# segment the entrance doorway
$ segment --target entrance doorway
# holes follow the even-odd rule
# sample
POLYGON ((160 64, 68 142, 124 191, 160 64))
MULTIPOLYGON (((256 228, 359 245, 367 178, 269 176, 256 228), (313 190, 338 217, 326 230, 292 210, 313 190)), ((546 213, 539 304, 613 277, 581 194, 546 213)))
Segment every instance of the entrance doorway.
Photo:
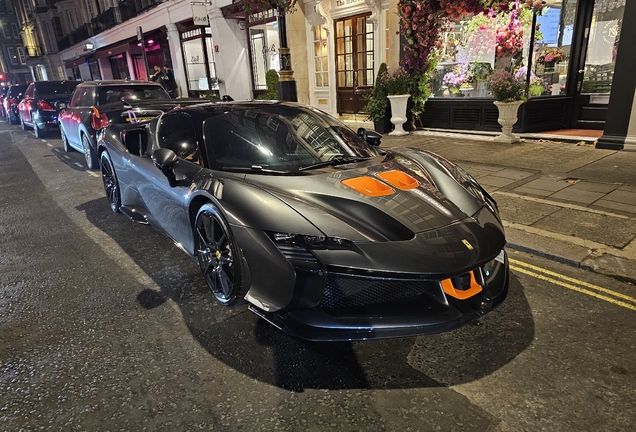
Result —
POLYGON ((335 21, 336 72, 337 84, 337 113, 342 114, 351 114, 362 113, 366 103, 365 96, 369 94, 374 84, 374 42, 373 23, 369 22, 370 14, 357 15, 335 21))
POLYGON ((578 65, 575 91, 573 105, 574 109, 571 127, 585 129, 604 129, 615 65, 617 48, 620 38, 620 33, 625 5, 618 2, 609 4, 601 0, 595 0, 582 5, 580 22, 585 30, 580 58, 578 65))

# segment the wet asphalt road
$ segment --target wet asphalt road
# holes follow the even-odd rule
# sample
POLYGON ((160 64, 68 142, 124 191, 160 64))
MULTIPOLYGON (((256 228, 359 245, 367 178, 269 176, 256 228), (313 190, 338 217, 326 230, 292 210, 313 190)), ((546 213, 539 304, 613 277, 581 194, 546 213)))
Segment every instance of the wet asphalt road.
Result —
MULTIPOLYGON (((86 172, 82 154, 64 154, 59 137, 38 140, 31 134, 0 120, 0 431, 36 430, 127 431, 245 430, 476 431, 627 431, 636 429, 636 311, 513 270, 509 297, 503 305, 479 321, 452 332, 432 336, 357 343, 315 344, 289 338, 247 311, 245 305, 228 308, 216 304, 199 273, 196 263, 150 227, 138 225, 109 209, 99 176, 86 172)), ((636 288, 603 277, 520 254, 511 255, 515 258, 636 298, 636 288)))

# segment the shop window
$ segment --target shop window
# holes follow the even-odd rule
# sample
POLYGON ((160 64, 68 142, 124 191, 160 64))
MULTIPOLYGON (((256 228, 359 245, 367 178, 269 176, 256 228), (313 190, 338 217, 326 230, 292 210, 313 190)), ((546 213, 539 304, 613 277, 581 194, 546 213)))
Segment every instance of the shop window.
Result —
POLYGON ((625 7, 625 1, 605 2, 597 0, 594 6, 587 47, 583 79, 581 92, 589 94, 610 93, 613 79, 616 57, 616 53, 619 41, 622 24, 622 19, 625 7))
POLYGON ((531 29, 533 13, 530 9, 520 7, 510 13, 489 16, 484 14, 468 16, 451 24, 443 34, 438 66, 432 84, 432 93, 438 97, 490 97, 485 85, 486 79, 499 62, 509 63, 518 79, 526 81, 528 75, 527 68, 531 54, 532 58, 529 97, 564 94, 573 32, 574 16, 576 2, 555 0, 546 0, 542 12, 537 17, 537 29, 534 40, 531 44, 531 29))
POLYGON ((253 78, 253 86, 254 90, 266 90, 267 88, 265 75, 267 71, 271 69, 278 71, 280 70, 280 63, 278 50, 280 46, 279 42, 278 31, 276 22, 269 22, 264 24, 254 25, 249 28, 253 78))
POLYGON ((316 87, 329 87, 328 68, 328 55, 327 34, 326 29, 321 25, 313 26, 314 46, 314 62, 316 87))
POLYGON ((204 50, 203 35, 201 27, 181 34, 185 63, 188 86, 188 91, 201 92, 215 91, 219 89, 214 58, 213 47, 213 41, 210 35, 208 35, 209 28, 206 28, 205 41, 205 46, 208 62, 208 67, 206 71, 204 50), (209 71, 209 81, 208 78, 208 69, 209 71))
POLYGON ((112 72, 114 79, 130 79, 130 75, 126 58, 124 54, 120 54, 109 58, 112 72))

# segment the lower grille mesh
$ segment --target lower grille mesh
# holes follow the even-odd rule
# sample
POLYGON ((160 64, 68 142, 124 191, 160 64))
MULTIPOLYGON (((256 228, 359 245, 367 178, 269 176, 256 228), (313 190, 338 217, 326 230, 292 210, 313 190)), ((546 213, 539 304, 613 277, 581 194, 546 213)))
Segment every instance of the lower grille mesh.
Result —
POLYGON ((370 305, 411 298, 439 290, 439 284, 435 281, 386 280, 374 279, 364 279, 352 278, 329 275, 324 295, 319 305, 326 308, 340 308, 370 305))

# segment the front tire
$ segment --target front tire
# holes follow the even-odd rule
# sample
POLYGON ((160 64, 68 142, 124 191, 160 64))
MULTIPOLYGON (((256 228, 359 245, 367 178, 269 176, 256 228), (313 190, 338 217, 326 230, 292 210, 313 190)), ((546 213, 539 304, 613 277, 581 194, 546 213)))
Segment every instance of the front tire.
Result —
POLYGON ((68 141, 68 139, 65 133, 61 127, 60 128, 61 138, 63 145, 63 150, 66 152, 71 152, 73 149, 70 145, 68 141))
POLYGON ((82 137, 82 144, 87 165, 88 169, 94 170, 98 168, 98 162, 95 150, 92 149, 90 142, 87 136, 83 134, 82 137))
POLYGON ((195 253, 204 277, 212 293, 221 304, 228 306, 232 305, 243 295, 244 279, 240 251, 229 226, 217 208, 210 204, 205 204, 199 210, 196 217, 194 226, 195 244, 195 253))
POLYGON ((101 155, 101 166, 102 178, 105 192, 111 208, 112 212, 119 212, 121 205, 121 197, 118 180, 110 157, 107 151, 103 151, 101 155))

